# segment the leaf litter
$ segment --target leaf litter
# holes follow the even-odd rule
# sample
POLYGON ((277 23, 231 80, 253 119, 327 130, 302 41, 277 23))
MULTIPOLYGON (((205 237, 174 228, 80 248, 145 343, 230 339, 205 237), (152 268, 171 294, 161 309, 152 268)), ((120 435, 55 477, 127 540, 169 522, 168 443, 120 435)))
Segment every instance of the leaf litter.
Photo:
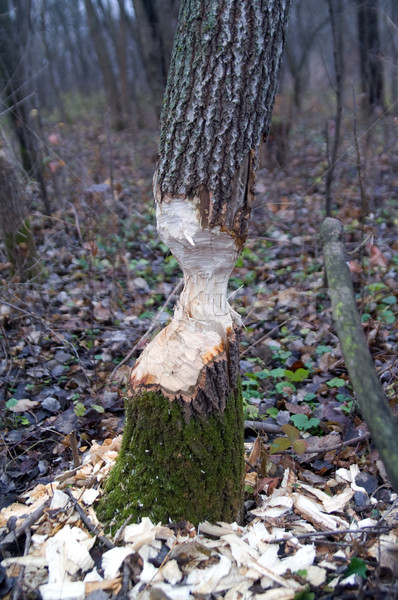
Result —
MULTIPOLYGON (((222 523, 180 524, 130 523, 112 539, 104 535, 93 508, 117 455, 123 428, 123 398, 130 368, 149 337, 170 318, 181 273, 175 259, 157 238, 151 199, 151 180, 157 133, 122 132, 112 135, 114 184, 107 177, 109 167, 108 142, 99 135, 86 135, 85 127, 64 132, 57 151, 67 162, 78 154, 85 175, 64 177, 63 206, 47 220, 36 212, 32 221, 42 261, 49 273, 45 283, 20 284, 2 255, 1 273, 3 286, 0 306, 1 346, 0 375, 1 549, 0 592, 46 598, 185 598, 234 599, 343 598, 354 594, 397 596, 397 502, 358 410, 332 323, 317 236, 324 199, 314 156, 324 151, 318 142, 299 131, 292 142, 289 174, 261 162, 257 180, 258 190, 248 243, 229 282, 232 302, 243 318, 241 371, 245 404, 246 472, 245 525, 222 523), (98 160, 94 168, 89 161, 92 141, 96 144, 98 160), (126 146, 136 149, 134 156, 121 150, 126 146)), ((374 212, 364 220, 364 233, 372 242, 363 245, 362 257, 352 254, 352 273, 364 329, 388 400, 396 412, 397 374, 397 184, 393 166, 398 147, 389 142, 390 163, 385 163, 374 193, 374 212)), ((349 252, 361 246, 359 193, 346 164, 336 180, 344 198, 339 207, 349 252)), ((378 149, 386 143, 382 126, 375 136, 378 149)))

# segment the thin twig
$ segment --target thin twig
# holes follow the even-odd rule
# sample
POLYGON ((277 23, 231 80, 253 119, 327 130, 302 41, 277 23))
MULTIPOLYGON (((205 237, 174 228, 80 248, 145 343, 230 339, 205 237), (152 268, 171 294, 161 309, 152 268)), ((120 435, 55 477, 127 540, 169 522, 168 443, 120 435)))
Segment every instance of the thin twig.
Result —
POLYGON ((274 433, 276 434, 281 432, 281 427, 278 425, 260 421, 252 421, 246 420, 248 421, 244 421, 244 427, 248 429, 252 429, 256 431, 260 431, 270 433, 274 433))
POLYGON ((77 359, 79 359, 79 356, 74 346, 67 340, 61 337, 51 328, 48 325, 44 319, 35 313, 25 310, 15 305, 8 302, 3 299, 0 299, 0 304, 3 304, 25 315, 38 320, 42 324, 44 328, 55 336, 59 340, 62 345, 70 346, 77 359))
MULTIPOLYGON (((16 585, 12 596, 12 600, 18 600, 23 594, 22 586, 25 572, 25 566, 21 566, 16 585)), ((31 542, 31 534, 30 529, 26 529, 26 536, 24 550, 24 556, 28 556, 31 542)))
POLYGON ((370 234, 360 242, 352 251, 346 253, 349 255, 352 256, 362 251, 362 250, 368 243, 373 237, 373 234, 370 234))
POLYGON ((76 435, 76 431, 74 429, 69 435, 69 440, 71 451, 72 451, 73 463, 74 468, 80 467, 81 465, 81 458, 78 451, 78 447, 76 435))
POLYGON ((99 533, 99 527, 91 522, 90 519, 84 510, 79 504, 73 495, 72 491, 68 487, 64 492, 72 499, 73 506, 79 515, 82 521, 93 535, 95 535, 99 541, 102 545, 109 549, 114 549, 114 544, 107 537, 99 533))
POLYGON ((240 354, 241 357, 258 344, 262 342, 270 336, 275 332, 277 331, 287 323, 293 319, 295 317, 290 317, 275 327, 253 343, 249 346, 242 352, 240 354))
POLYGON ((313 448, 309 447, 301 454, 319 454, 328 452, 332 450, 337 450, 342 448, 346 446, 354 445, 370 438, 370 432, 365 434, 361 435, 346 441, 343 441, 336 445, 325 448, 313 448))
POLYGON ((365 526, 358 529, 342 529, 330 530, 319 532, 310 532, 303 534, 297 534, 291 533, 288 537, 278 538, 277 539, 268 541, 267 543, 272 544, 277 544, 292 540, 293 538, 298 540, 307 538, 312 537, 336 535, 347 534, 359 534, 363 532, 370 533, 379 533, 382 531, 390 531, 394 527, 386 526, 381 527, 372 525, 373 526, 365 526))
POLYGON ((132 520, 133 516, 131 513, 125 520, 121 526, 116 533, 114 537, 114 543, 116 546, 121 539, 123 534, 126 527, 130 522, 132 520))
POLYGON ((168 552, 162 562, 155 574, 152 577, 140 594, 138 595, 137 600, 139 600, 144 593, 150 585, 153 580, 168 560, 172 552, 178 541, 178 532, 176 538, 176 539, 168 552))
POLYGON ((20 526, 6 535, 4 539, 0 543, 0 551, 7 549, 11 545, 28 529, 35 523, 39 520, 50 503, 50 499, 46 501, 28 516, 20 526))
POLYGON ((110 375, 110 380, 112 380, 115 374, 119 368, 127 362, 134 354, 141 344, 142 344, 146 341, 158 322, 160 315, 164 310, 167 306, 175 294, 176 296, 183 284, 183 279, 181 279, 170 294, 163 305, 159 310, 151 325, 144 335, 143 335, 126 356, 119 364, 115 367, 110 375))

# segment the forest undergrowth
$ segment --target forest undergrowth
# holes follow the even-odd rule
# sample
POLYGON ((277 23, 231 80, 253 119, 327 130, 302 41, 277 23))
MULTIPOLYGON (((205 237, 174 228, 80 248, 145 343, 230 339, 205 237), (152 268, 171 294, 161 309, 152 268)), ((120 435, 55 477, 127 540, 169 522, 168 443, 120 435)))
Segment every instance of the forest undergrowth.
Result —
MULTIPOLYGON (((157 236, 151 186, 156 159, 157 131, 133 129, 113 134, 99 121, 82 119, 73 125, 45 123, 45 169, 53 212, 49 217, 43 216, 37 187, 31 181, 32 201, 31 222, 42 270, 40 276, 24 284, 11 271, 4 250, 0 247, 0 487, 1 509, 21 500, 23 494, 40 484, 47 486, 63 473, 80 466, 94 444, 109 443, 123 431, 123 404, 130 370, 144 345, 169 321, 181 286, 181 273, 177 261, 157 236)), ((352 495, 340 510, 349 521, 369 519, 370 532, 357 543, 346 544, 341 537, 324 537, 316 542, 316 561, 337 562, 335 587, 307 579, 303 571, 296 579, 307 586, 289 597, 311 598, 396 597, 397 564, 383 562, 373 551, 387 510, 396 516, 383 532, 397 549, 396 499, 357 406, 332 321, 319 238, 320 225, 325 215, 324 180, 327 167, 325 138, 322 127, 307 120, 292 129, 284 166, 277 165, 274 143, 262 151, 256 182, 257 195, 252 214, 249 238, 230 280, 230 302, 242 317, 241 346, 241 370, 245 412, 246 470, 246 525, 257 521, 262 502, 280 488, 287 472, 294 478, 293 491, 303 484, 335 497, 352 485, 352 495), (344 577, 353 576, 348 585, 340 584, 344 577)), ((398 235, 398 119, 387 115, 359 137, 362 182, 366 195, 361 197, 352 123, 347 123, 333 185, 334 215, 344 223, 346 249, 364 331, 390 407, 397 414, 398 380, 398 235)), ((245 593, 260 598, 265 592, 254 579, 245 593)), ((268 523, 284 528, 283 516, 269 517, 268 523)), ((225 597, 223 592, 210 592, 208 598, 225 597)), ((10 577, 0 578, 5 590, 10 577)), ((287 543, 282 553, 292 554, 287 543)))

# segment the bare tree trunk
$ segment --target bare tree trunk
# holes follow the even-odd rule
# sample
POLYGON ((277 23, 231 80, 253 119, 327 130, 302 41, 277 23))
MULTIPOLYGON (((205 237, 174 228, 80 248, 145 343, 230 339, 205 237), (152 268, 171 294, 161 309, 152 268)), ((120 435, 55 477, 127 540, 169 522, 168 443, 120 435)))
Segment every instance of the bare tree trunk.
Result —
POLYGON ((56 102, 59 109, 62 120, 66 123, 71 122, 66 112, 64 104, 61 97, 61 93, 55 77, 53 55, 50 47, 47 30, 46 21, 46 13, 48 9, 47 0, 43 0, 40 13, 41 29, 41 36, 43 43, 46 57, 48 64, 49 78, 56 98, 56 102))
POLYGON ((278 78, 285 31, 290 4, 289 0, 246 2, 239 0, 182 0, 162 116, 158 164, 154 180, 158 233, 177 258, 184 274, 184 287, 172 322, 144 350, 132 374, 132 393, 127 402, 127 422, 121 454, 108 482, 99 510, 101 519, 123 521, 129 513, 137 519, 148 514, 155 520, 188 519, 195 523, 203 519, 232 520, 240 517, 243 500, 243 417, 239 370, 239 318, 227 301, 228 279, 246 239, 253 195, 254 173, 259 144, 263 133, 268 131, 278 78))
POLYGON ((7 158, 3 151, 0 151, 0 228, 8 258, 15 271, 23 282, 41 272, 36 253, 35 245, 27 214, 26 197, 16 173, 15 168, 7 158))
POLYGON ((170 41, 173 37, 174 31, 173 23, 176 12, 176 2, 172 0, 163 0, 162 4, 155 0, 132 0, 137 24, 136 31, 136 35, 142 59, 147 75, 158 117, 161 109, 161 102, 166 84, 168 70, 171 51, 171 46, 170 41))
POLYGON ((358 36, 360 59, 361 79, 362 91, 364 95, 366 112, 369 114, 378 106, 383 106, 383 69, 380 54, 380 43, 378 27, 378 15, 379 5, 378 0, 357 0, 357 14, 358 36))
POLYGON ((85 7, 91 36, 96 52, 103 79, 105 92, 107 98, 111 113, 113 127, 117 130, 124 128, 126 124, 123 118, 123 112, 120 100, 120 92, 117 78, 114 73, 99 20, 94 6, 92 0, 84 0, 85 7))
POLYGON ((30 100, 31 87, 26 81, 30 79, 27 74, 27 62, 29 54, 30 20, 31 2, 16 0, 12 3, 7 0, 0 0, 0 80, 3 86, 3 95, 4 103, 9 109, 8 114, 18 141, 24 170, 38 181, 46 213, 50 215, 50 206, 41 161, 40 151, 38 145, 38 139, 30 118, 30 111, 32 107, 30 100))
POLYGON ((331 217, 332 201, 332 186, 339 147, 343 108, 343 69, 344 63, 343 58, 344 54, 343 39, 343 9, 342 0, 328 0, 328 4, 331 24, 333 43, 333 52, 335 72, 336 115, 334 121, 333 132, 329 132, 329 126, 326 131, 328 153, 327 151, 328 168, 326 174, 325 186, 326 190, 326 215, 331 217), (331 152, 328 151, 331 143, 331 152))
POLYGON ((119 68, 119 72, 121 95, 121 102, 123 114, 123 118, 126 122, 130 111, 129 90, 128 79, 127 48, 128 17, 125 6, 125 0, 118 0, 119 12, 119 21, 118 25, 119 33, 116 48, 119 68))

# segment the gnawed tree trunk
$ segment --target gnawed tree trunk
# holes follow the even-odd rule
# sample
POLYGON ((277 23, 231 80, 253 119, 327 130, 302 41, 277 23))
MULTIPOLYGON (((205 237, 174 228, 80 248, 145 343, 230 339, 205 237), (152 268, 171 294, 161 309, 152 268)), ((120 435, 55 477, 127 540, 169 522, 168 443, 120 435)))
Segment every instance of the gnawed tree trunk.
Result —
POLYGON ((374 442, 384 464, 395 490, 398 491, 398 428, 394 417, 391 411, 376 373, 362 327, 356 304, 350 272, 348 266, 344 247, 341 239, 343 230, 342 224, 335 218, 325 218, 321 228, 321 237, 334 320, 341 347, 352 385, 354 389, 362 415, 372 435, 374 442))
POLYGON ((40 272, 40 266, 37 258, 35 245, 27 214, 26 197, 16 173, 15 168, 6 156, 4 152, 0 150, 0 229, 8 259, 12 265, 14 270, 23 282, 40 272))
POLYGON ((131 513, 136 520, 146 515, 160 521, 188 519, 195 523, 203 519, 231 521, 240 518, 243 501, 243 437, 242 404, 239 373, 239 318, 227 301, 228 279, 246 239, 253 194, 254 170, 261 135, 268 130, 277 82, 290 0, 248 2, 241 0, 182 0, 181 9, 163 108, 158 164, 154 179, 158 232, 178 260, 184 274, 185 285, 172 321, 144 350, 131 376, 132 391, 127 403, 127 420, 121 452, 116 466, 111 474, 98 510, 101 520, 120 523, 131 513))

